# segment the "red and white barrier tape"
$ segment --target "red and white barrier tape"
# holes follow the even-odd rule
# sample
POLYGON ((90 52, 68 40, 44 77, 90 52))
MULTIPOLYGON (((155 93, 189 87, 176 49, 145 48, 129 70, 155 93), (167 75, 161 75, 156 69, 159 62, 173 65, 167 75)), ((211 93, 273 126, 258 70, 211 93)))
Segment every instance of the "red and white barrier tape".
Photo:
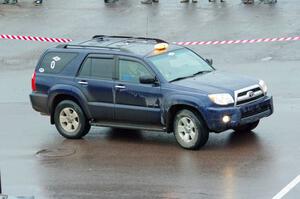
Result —
MULTIPOLYGON (((255 39, 245 40, 231 40, 217 41, 219 40, 213 41, 200 41, 188 42, 190 41, 182 42, 173 42, 174 44, 186 46, 191 45, 217 45, 232 44, 236 44, 257 43, 275 42, 292 41, 298 41, 300 40, 300 36, 296 36, 292 37, 288 37, 268 38, 255 39)), ((50 43, 67 43, 72 41, 72 39, 66 38, 54 38, 46 37, 30 36, 14 35, 0 34, 0 39, 1 39, 22 40, 27 41, 52 42, 50 43)))
POLYGON ((16 40, 33 41, 45 42, 58 43, 67 43, 73 40, 70 39, 64 38, 55 38, 45 37, 29 36, 15 35, 11 35, 1 34, 0 37, 0 39, 5 39, 16 40))
POLYGON ((233 40, 215 41, 204 41, 186 42, 174 42, 175 44, 180 45, 185 45, 183 46, 192 45, 215 45, 232 44, 238 44, 255 43, 272 42, 292 41, 298 41, 300 40, 300 36, 297 36, 293 37, 288 37, 270 38, 253 39, 249 40, 233 40))

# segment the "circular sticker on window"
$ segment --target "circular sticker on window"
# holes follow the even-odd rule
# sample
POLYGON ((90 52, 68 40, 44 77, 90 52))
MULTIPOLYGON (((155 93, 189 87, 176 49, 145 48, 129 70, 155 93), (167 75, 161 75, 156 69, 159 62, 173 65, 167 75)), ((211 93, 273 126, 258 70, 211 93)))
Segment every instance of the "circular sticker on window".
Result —
POLYGON ((39 68, 39 72, 42 73, 45 71, 44 68, 39 68))

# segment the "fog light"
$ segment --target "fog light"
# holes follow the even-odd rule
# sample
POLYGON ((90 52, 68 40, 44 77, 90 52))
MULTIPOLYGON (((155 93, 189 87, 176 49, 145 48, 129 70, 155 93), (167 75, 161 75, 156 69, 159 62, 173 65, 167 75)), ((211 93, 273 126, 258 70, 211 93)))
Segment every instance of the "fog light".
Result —
POLYGON ((223 116, 222 120, 224 123, 228 123, 230 120, 231 119, 230 116, 224 115, 226 116, 223 116))

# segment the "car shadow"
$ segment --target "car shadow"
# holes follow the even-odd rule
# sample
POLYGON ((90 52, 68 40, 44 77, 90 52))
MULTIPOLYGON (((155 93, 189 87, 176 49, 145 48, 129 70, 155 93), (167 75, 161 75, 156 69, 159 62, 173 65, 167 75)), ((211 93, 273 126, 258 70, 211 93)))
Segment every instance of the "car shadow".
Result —
POLYGON ((145 144, 145 143, 153 145, 153 144, 166 146, 171 145, 173 146, 177 144, 174 138, 173 134, 170 134, 162 132, 145 131, 139 130, 112 128, 111 130, 107 132, 107 134, 106 139, 112 141, 124 142, 135 143, 141 143, 145 144))
MULTIPOLYGON (((135 130, 124 129, 116 128, 94 128, 91 133, 82 139, 78 140, 64 140, 62 145, 71 146, 76 143, 77 147, 88 145, 99 145, 99 140, 101 144, 114 145, 118 145, 118 143, 129 144, 140 144, 146 147, 146 146, 153 147, 154 144, 157 147, 174 147, 183 150, 178 144, 175 139, 173 134, 158 132, 135 130)), ((217 151, 224 150, 222 151, 230 150, 243 149, 247 148, 250 150, 257 150, 261 149, 262 145, 260 141, 259 135, 252 131, 253 132, 226 132, 219 134, 215 134, 211 133, 208 141, 206 145, 201 148, 200 147, 200 151, 217 151)))
POLYGON ((204 148, 206 150, 229 150, 238 148, 242 148, 255 149, 257 150, 261 148, 261 143, 258 133, 257 135, 254 131, 246 132, 236 132, 232 131, 234 132, 228 132, 221 133, 224 135, 218 134, 210 136, 209 142, 207 144, 204 148))
POLYGON ((248 132, 233 132, 229 135, 227 143, 227 146, 232 148, 242 146, 259 146, 260 144, 259 136, 254 132, 252 131, 248 132))
MULTIPOLYGON (((146 144, 159 146, 170 147, 176 146, 176 147, 180 148, 177 143, 172 133, 170 134, 162 132, 158 132, 137 130, 130 129, 112 128, 101 129, 101 133, 99 133, 99 128, 95 128, 90 136, 89 135, 85 138, 87 141, 91 139, 95 140, 99 140, 99 134, 103 141, 114 143, 120 143, 118 142, 127 143, 146 144)), ((211 133, 209 140, 206 145, 199 150, 227 150, 245 147, 249 148, 258 149, 261 147, 259 136, 254 131, 248 132, 235 132, 231 131, 218 134, 211 133)))
POLYGON ((107 139, 111 140, 126 141, 135 142, 139 142, 144 140, 142 131, 138 130, 132 130, 116 128, 113 128, 109 130, 107 134, 107 139))

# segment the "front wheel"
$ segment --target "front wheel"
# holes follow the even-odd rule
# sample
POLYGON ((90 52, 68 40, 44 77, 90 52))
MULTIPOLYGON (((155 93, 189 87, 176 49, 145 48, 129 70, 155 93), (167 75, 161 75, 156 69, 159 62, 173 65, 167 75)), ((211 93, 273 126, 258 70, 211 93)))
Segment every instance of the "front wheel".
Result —
POLYGON ((256 128, 258 126, 259 122, 259 119, 258 121, 254 122, 239 126, 233 129, 237 132, 249 132, 256 128))
POLYGON ((193 112, 189 110, 180 110, 175 117, 174 122, 174 134, 176 139, 180 146, 186 149, 198 149, 203 146, 205 145, 208 140, 209 134, 209 132, 205 124, 201 118, 196 114, 193 112))
POLYGON ((89 131, 90 129, 90 125, 87 120, 85 115, 80 106, 74 102, 70 100, 66 100, 61 102, 60 102, 55 109, 54 119, 56 128, 63 137, 70 139, 79 139, 86 135, 89 131))

